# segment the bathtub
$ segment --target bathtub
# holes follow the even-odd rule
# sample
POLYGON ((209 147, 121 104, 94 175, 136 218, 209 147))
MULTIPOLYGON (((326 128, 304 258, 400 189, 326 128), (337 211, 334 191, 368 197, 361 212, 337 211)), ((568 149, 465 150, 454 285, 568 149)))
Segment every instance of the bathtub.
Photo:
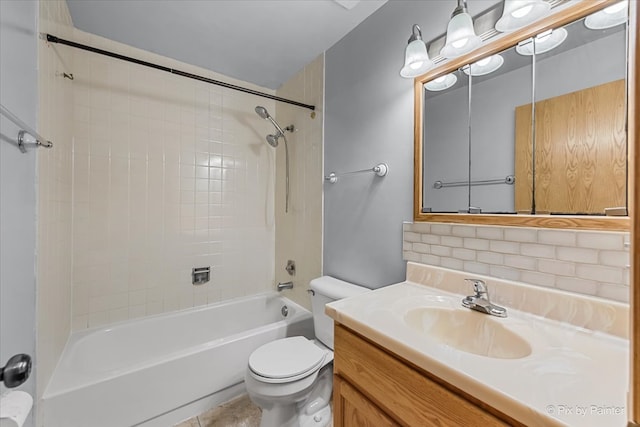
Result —
POLYGON ((312 315, 309 311, 290 300, 271 292, 222 302, 218 304, 118 323, 107 327, 73 333, 66 345, 60 360, 42 398, 44 427, 101 427, 170 425, 166 414, 177 413, 182 420, 198 413, 189 414, 184 408, 195 407, 193 402, 221 403, 211 398, 220 395, 226 400, 242 386, 244 374, 250 353, 262 344, 287 336, 300 335, 311 337, 313 333, 312 315), (289 314, 284 316, 284 305, 289 314))

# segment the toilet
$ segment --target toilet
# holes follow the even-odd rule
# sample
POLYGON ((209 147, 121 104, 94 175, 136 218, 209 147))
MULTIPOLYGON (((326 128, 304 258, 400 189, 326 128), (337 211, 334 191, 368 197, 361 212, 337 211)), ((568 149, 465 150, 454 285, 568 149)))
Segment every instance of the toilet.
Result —
POLYGON ((332 421, 331 400, 333 381, 333 320, 326 315, 324 311, 327 303, 369 291, 369 289, 336 279, 328 275, 310 281, 313 318, 316 340, 310 340, 302 336, 296 336, 276 340, 261 346, 250 355, 245 377, 245 383, 250 399, 263 410, 260 427, 325 427, 332 421))

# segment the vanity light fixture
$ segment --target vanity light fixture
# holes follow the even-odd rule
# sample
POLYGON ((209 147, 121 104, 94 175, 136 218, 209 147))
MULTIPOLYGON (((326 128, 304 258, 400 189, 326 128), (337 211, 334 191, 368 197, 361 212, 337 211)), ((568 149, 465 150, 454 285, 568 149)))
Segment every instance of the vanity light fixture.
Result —
POLYGON ((628 18, 628 0, 624 0, 605 8, 586 17, 584 22, 586 27, 590 29, 597 30, 613 27, 627 22, 628 18))
POLYGON ((441 49, 440 54, 444 57, 449 59, 461 56, 474 50, 482 44, 482 39, 475 32, 472 18, 468 12, 466 0, 458 0, 458 6, 454 9, 447 27, 446 42, 445 46, 441 49))
POLYGON ((495 29, 500 32, 510 32, 516 30, 534 22, 544 16, 548 14, 551 9, 551 4, 543 0, 505 0, 504 4, 503 13, 500 19, 495 23, 495 29))
POLYGON ((520 55, 529 56, 533 55, 534 51, 534 44, 535 46, 535 54, 541 54, 549 51, 557 47, 564 42, 568 34, 567 29, 562 28, 547 31, 537 35, 534 43, 534 39, 528 39, 521 42, 516 46, 516 52, 520 54, 520 55))
POLYGON ((439 77, 424 84, 425 89, 431 91, 440 91, 445 90, 453 86, 457 81, 457 76, 452 73, 439 77))
POLYGON ((405 50, 405 60, 404 65, 400 72, 400 75, 405 78, 413 78, 425 73, 427 71, 435 65, 430 59, 427 52, 427 48, 422 38, 421 30, 418 25, 414 24, 412 30, 412 34, 408 41, 408 44, 405 50))
POLYGON ((463 68, 463 72, 468 75, 475 76, 480 76, 484 75, 489 74, 497 70, 503 65, 504 61, 503 56, 496 54, 491 56, 484 58, 470 65, 463 68))

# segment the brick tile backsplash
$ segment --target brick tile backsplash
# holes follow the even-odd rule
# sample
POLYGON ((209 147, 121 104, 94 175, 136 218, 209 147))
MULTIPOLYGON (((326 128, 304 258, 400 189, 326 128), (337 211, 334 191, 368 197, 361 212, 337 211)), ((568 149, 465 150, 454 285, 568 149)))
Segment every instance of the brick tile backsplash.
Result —
POLYGON ((558 230, 515 227, 456 225, 437 223, 404 223, 403 228, 403 260, 412 261, 527 283, 533 285, 558 288, 565 291, 594 296, 624 302, 629 302, 629 276, 628 272, 629 258, 629 233, 621 232, 558 230))

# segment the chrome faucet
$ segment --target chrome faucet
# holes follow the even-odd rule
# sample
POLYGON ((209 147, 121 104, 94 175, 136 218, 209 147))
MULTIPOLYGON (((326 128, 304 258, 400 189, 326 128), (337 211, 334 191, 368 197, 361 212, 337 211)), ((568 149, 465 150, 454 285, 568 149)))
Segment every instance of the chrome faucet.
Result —
POLYGON ((292 289, 293 287, 293 282, 291 281, 283 283, 278 283, 277 287, 277 291, 280 292, 285 289, 292 289))
POLYGON ((503 307, 498 306, 491 303, 489 297, 487 285, 484 281, 477 279, 465 279, 465 281, 470 282, 473 286, 475 294, 470 296, 465 297, 462 301, 463 306, 483 313, 500 317, 507 317, 507 310, 503 307))

